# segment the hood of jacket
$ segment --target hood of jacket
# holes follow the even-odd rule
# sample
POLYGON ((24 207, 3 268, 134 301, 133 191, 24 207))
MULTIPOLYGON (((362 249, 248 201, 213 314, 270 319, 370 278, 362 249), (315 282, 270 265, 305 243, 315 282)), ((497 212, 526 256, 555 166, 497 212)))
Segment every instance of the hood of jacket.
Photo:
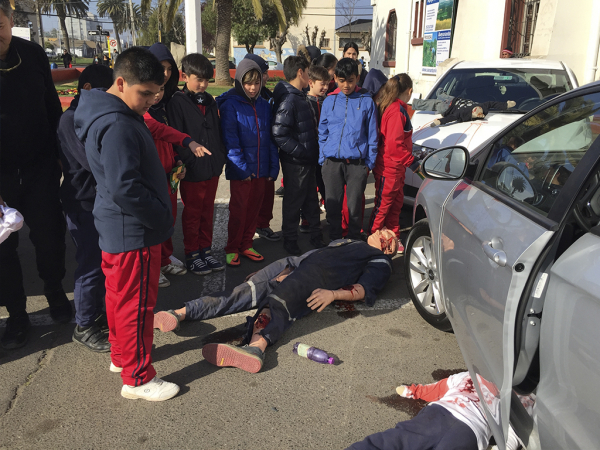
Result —
POLYGON ((92 124, 99 118, 108 114, 117 113, 131 116, 139 121, 143 121, 143 117, 133 111, 119 98, 114 95, 107 93, 105 89, 97 88, 89 91, 83 90, 80 95, 79 103, 77 107, 74 120, 75 126, 75 132, 80 140, 85 140, 92 124))
POLYGON ((172 70, 170 79, 166 81, 165 88, 165 93, 161 103, 166 103, 178 88, 179 76, 179 71, 176 63, 169 49, 163 43, 154 43, 148 50, 160 61, 169 61, 171 65, 172 70))
POLYGON ((306 95, 302 91, 296 88, 287 81, 280 81, 275 87, 273 91, 273 100, 276 105, 280 104, 285 96, 290 95, 296 95, 304 99, 306 95))
MULTIPOLYGON (((258 64, 250 59, 242 59, 238 65, 236 69, 235 80, 235 90, 237 94, 243 97, 252 103, 255 99, 250 98, 246 93, 243 87, 242 82, 243 78, 248 72, 252 70, 257 70, 262 76, 262 72, 258 64)), ((259 96, 260 92, 263 86, 262 77, 261 75, 260 79, 260 83, 259 96)))
POLYGON ((388 80, 388 79, 380 70, 376 69, 371 69, 366 76, 362 87, 367 90, 373 95, 376 95, 381 88, 388 80))

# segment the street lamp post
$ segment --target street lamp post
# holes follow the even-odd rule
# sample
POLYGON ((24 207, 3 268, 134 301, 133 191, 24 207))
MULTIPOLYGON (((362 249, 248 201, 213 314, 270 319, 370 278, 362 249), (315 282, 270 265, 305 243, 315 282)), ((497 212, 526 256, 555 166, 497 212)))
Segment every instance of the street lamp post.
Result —
POLYGON ((200 0, 185 0, 185 14, 186 36, 186 54, 197 53, 202 53, 202 36, 201 13, 201 9, 200 0))

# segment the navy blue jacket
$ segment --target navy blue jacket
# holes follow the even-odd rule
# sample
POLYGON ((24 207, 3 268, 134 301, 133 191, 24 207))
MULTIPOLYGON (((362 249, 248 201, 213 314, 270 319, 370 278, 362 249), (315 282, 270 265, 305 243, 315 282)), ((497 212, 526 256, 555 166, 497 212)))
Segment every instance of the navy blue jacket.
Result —
POLYGON ((57 133, 60 145, 60 157, 62 164, 64 178, 60 188, 61 201, 65 212, 92 212, 96 193, 96 183, 87 160, 84 144, 80 141, 75 132, 74 121, 74 116, 79 100, 79 94, 72 101, 69 107, 63 114, 60 120, 57 133))
POLYGON ((100 89, 90 91, 82 91, 80 101, 75 113, 75 131, 80 140, 85 141, 86 156, 97 184, 97 193, 93 211, 96 227, 100 236, 99 245, 104 252, 116 254, 160 244, 173 234, 171 204, 165 184, 164 171, 151 135, 142 117, 129 108, 121 99, 100 89))
POLYGON ((347 96, 338 89, 325 99, 323 103, 318 131, 320 149, 319 164, 323 165, 326 158, 363 159, 366 166, 370 169, 374 167, 377 153, 378 143, 377 110, 370 93, 362 89, 347 96))
POLYGON ((273 138, 280 150, 279 156, 280 160, 294 164, 309 165, 317 165, 319 152, 316 117, 305 94, 287 82, 281 81, 276 86, 273 93, 275 114, 272 127, 273 138))
POLYGON ((256 99, 250 99, 245 95, 241 83, 244 74, 251 70, 256 70, 260 72, 258 65, 250 59, 243 59, 238 66, 236 72, 236 87, 216 98, 220 112, 223 141, 228 153, 225 171, 227 180, 243 180, 254 174, 256 178, 267 177, 277 178, 279 171, 279 160, 277 148, 274 143, 271 136, 271 124, 272 116, 270 104, 259 95, 256 99))

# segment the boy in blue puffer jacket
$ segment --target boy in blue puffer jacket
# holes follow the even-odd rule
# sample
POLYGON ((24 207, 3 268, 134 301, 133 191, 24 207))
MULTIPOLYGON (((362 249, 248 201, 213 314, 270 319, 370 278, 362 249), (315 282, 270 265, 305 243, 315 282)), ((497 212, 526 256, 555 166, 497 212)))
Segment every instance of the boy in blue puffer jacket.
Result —
POLYGON ((358 74, 358 64, 350 58, 343 58, 338 63, 335 70, 335 78, 338 88, 330 94, 323 104, 319 126, 319 142, 320 150, 319 163, 322 167, 322 174, 325 187, 327 219, 330 225, 330 240, 342 239, 342 208, 344 196, 344 186, 346 186, 347 203, 349 212, 348 239, 361 239, 362 213, 362 197, 365 191, 368 173, 374 167, 377 151, 378 142, 377 113, 376 106, 369 92, 357 86, 358 74))
POLYGON ((263 198, 266 182, 276 180, 279 170, 279 161, 277 149, 271 138, 271 109, 269 103, 259 96, 263 80, 260 68, 255 62, 249 59, 243 59, 237 67, 235 78, 235 87, 217 98, 221 120, 223 140, 228 153, 225 172, 230 184, 231 197, 229 206, 228 241, 225 248, 227 265, 240 266, 240 254, 254 261, 260 261, 264 259, 252 246, 258 215, 263 198))

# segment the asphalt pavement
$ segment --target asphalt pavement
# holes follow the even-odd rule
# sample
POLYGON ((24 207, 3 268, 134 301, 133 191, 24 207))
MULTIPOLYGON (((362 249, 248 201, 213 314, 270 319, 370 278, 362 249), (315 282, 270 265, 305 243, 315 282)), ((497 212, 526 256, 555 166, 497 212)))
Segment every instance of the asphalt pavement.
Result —
MULTIPOLYGON (((181 385, 181 391, 173 400, 157 403, 127 400, 120 396, 120 375, 109 372, 110 355, 93 353, 70 340, 75 324, 52 324, 35 266, 34 250, 23 228, 19 250, 33 326, 28 346, 14 351, 0 351, 0 449, 342 449, 372 433, 382 431, 417 414, 424 403, 397 397, 394 387, 407 383, 429 383, 465 369, 465 365, 453 334, 440 332, 423 321, 410 302, 403 274, 404 257, 394 257, 394 273, 372 309, 363 305, 348 309, 338 304, 297 321, 278 343, 267 350, 264 369, 256 375, 230 368, 216 368, 202 359, 201 347, 208 342, 240 343, 247 313, 197 322, 184 322, 177 333, 155 332, 153 358, 159 377, 181 385), (325 350, 337 357, 336 365, 321 365, 293 354, 294 342, 302 342, 325 350)), ((255 239, 254 247, 266 257, 262 264, 243 259, 241 266, 206 276, 170 276, 171 286, 159 289, 157 311, 181 307, 184 301, 238 285, 249 274, 286 255, 281 243, 255 239)), ((213 254, 224 263, 227 234, 229 183, 222 177, 216 199, 213 254)), ((73 295, 74 245, 67 235, 67 275, 63 284, 71 300, 73 295)), ((175 256, 183 260, 182 232, 179 217, 174 236, 175 256)), ((365 225, 373 205, 374 183, 371 175, 366 193, 365 225)), ((281 198, 276 196, 272 229, 281 229, 281 198)), ((307 235, 300 234, 299 245, 304 252, 311 249, 307 235)), ((403 210, 402 227, 410 227, 410 209, 403 210)), ((0 308, 0 333, 4 332, 6 308, 0 308)), ((326 237, 327 229, 324 213, 321 217, 326 237)))

